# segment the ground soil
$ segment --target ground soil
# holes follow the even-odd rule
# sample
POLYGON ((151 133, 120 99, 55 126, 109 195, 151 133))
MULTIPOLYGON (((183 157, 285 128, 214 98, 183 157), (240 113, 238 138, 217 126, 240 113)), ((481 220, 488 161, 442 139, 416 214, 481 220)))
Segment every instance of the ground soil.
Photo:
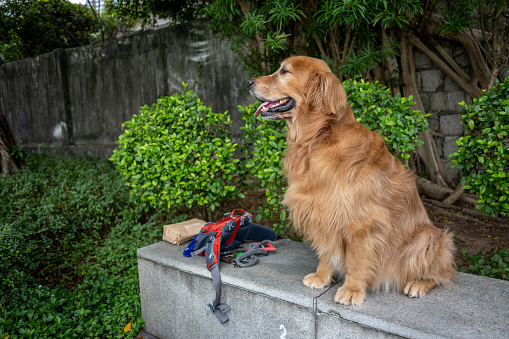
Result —
MULTIPOLYGON (((433 223, 438 227, 447 229, 452 233, 456 247, 455 259, 457 267, 467 270, 470 262, 461 252, 465 250, 470 254, 475 254, 481 251, 484 252, 501 247, 505 250, 509 250, 509 218, 494 218, 480 216, 474 216, 464 213, 466 209, 472 210, 474 206, 457 204, 454 208, 434 208, 432 204, 432 200, 423 197, 428 214, 433 223)), ((258 207, 262 205, 265 198, 265 190, 255 190, 247 194, 246 198, 239 201, 236 208, 241 208, 254 214, 258 207)), ((259 223, 269 226, 280 220, 263 220, 259 223)), ((296 234, 288 234, 291 238, 295 238, 296 234)))

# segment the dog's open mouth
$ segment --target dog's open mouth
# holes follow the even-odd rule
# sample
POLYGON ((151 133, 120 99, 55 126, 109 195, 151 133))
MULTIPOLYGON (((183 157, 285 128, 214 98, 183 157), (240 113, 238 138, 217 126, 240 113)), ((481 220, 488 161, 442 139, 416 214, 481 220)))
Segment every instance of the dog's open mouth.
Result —
MULTIPOLYGON (((275 113, 284 112, 291 110, 295 106, 295 102, 291 97, 287 97, 274 101, 266 101, 261 104, 255 113, 255 117, 257 117, 261 111, 263 117, 271 115, 275 113)), ((264 100, 259 100, 262 101, 264 100)))

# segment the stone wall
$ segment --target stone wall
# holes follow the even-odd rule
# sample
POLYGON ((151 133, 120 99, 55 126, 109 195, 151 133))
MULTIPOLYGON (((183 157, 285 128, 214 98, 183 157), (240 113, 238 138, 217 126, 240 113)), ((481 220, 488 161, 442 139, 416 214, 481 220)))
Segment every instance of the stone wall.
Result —
MULTIPOLYGON (((435 137, 440 155, 447 167, 451 164, 448 155, 456 152, 458 148, 455 143, 459 137, 464 134, 463 128, 461 122, 461 111, 463 107, 458 103, 463 101, 467 102, 471 100, 460 87, 439 69, 423 54, 419 51, 415 49, 415 62, 418 87, 424 107, 427 113, 431 114, 428 120, 432 131, 437 132, 435 137)), ((461 45, 448 43, 441 43, 449 54, 466 73, 471 75, 472 71, 470 64, 469 56, 461 45)), ((449 168, 448 171, 454 181, 458 180, 458 170, 449 168)))

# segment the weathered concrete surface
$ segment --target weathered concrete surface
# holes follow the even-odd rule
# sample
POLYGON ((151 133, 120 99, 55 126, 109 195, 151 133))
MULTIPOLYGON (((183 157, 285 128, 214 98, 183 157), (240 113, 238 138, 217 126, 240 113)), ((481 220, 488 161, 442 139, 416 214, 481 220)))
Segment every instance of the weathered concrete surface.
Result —
POLYGON ((241 72, 241 67, 224 41, 213 38, 210 32, 198 26, 181 26, 141 32, 119 39, 83 47, 56 51, 32 58, 0 65, 0 105, 11 126, 18 144, 33 150, 43 145, 48 153, 65 152, 109 158, 122 131, 121 124, 139 112, 141 106, 154 104, 159 97, 172 95, 183 90, 182 82, 189 83, 188 89, 194 90, 205 104, 217 112, 231 111, 235 132, 239 135, 242 121, 236 109, 237 105, 245 105, 253 101, 247 91, 247 76, 241 72))
POLYGON ((230 321, 223 325, 211 314, 207 306, 214 298, 214 290, 203 257, 186 258, 181 255, 186 245, 176 246, 163 241, 138 250, 142 312, 147 332, 159 338, 194 338, 206 335, 224 338, 256 338, 263 337, 278 338, 286 331, 286 338, 499 338, 506 338, 509 330, 509 282, 460 273, 457 285, 449 290, 437 289, 419 300, 396 294, 382 295, 370 294, 366 302, 357 306, 342 306, 334 303, 333 297, 341 283, 323 290, 310 290, 301 284, 302 277, 316 269, 317 259, 308 245, 287 240, 276 242, 278 250, 267 257, 261 257, 259 265, 243 269, 222 263, 221 270, 223 293, 222 301, 230 305, 232 309, 229 313, 230 321))

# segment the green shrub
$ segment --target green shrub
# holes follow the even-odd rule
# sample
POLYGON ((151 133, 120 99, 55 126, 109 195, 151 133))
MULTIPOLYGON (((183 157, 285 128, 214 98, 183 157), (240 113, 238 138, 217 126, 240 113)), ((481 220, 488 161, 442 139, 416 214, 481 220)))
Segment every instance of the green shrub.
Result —
POLYGON ((238 106, 239 112, 242 112, 242 118, 245 122, 245 126, 241 128, 244 132, 243 136, 245 149, 245 154, 247 159, 245 165, 250 174, 256 178, 254 188, 260 187, 265 188, 266 199, 264 203, 256 212, 256 220, 259 221, 262 217, 266 220, 279 218, 280 222, 275 222, 274 227, 275 231, 279 233, 285 233, 285 226, 286 212, 281 203, 286 191, 287 185, 285 177, 283 173, 283 155, 286 148, 286 122, 282 121, 269 121, 255 118, 254 113, 258 107, 253 104, 248 106, 238 106))
POLYGON ((15 246, 19 248, 22 259, 13 261, 7 268, 2 267, 2 271, 12 269, 22 271, 34 278, 42 285, 53 285, 61 280, 66 280, 75 267, 87 254, 84 248, 101 240, 104 234, 115 224, 117 215, 120 210, 117 201, 128 198, 128 194, 119 175, 115 173, 107 161, 95 161, 80 157, 61 158, 55 157, 29 156, 26 161, 27 169, 0 179, 0 224, 8 236, 1 241, 14 241, 15 246), (71 257, 66 255, 70 252, 74 252, 71 257), (31 262, 25 262, 28 257, 31 262))
POLYGON ((209 107, 204 106, 193 92, 189 91, 184 93, 158 99, 152 107, 143 106, 139 114, 123 125, 124 133, 119 138, 119 146, 110 159, 127 180, 133 197, 146 206, 150 205, 158 210, 185 208, 195 208, 205 218, 209 218, 208 211, 212 211, 226 200, 233 200, 244 195, 235 188, 240 179, 239 160, 234 157, 237 144, 230 140, 231 133, 230 129, 231 121, 227 113, 213 113, 209 107), (199 211, 197 207, 206 207, 199 211))
POLYGON ((31 252, 35 249, 35 245, 25 240, 28 236, 28 234, 12 224, 2 223, 0 225, 0 266, 2 273, 0 280, 0 289, 5 291, 25 287, 28 281, 32 280, 28 273, 36 266, 30 258, 31 252))
POLYGON ((142 207, 129 201, 129 192, 122 179, 107 161, 76 157, 71 158, 28 156, 26 169, 0 179, 0 269, 2 273, 0 289, 0 338, 135 338, 143 323, 141 315, 136 250, 161 239, 162 229, 161 225, 183 221, 185 216, 170 219, 158 214, 148 215, 142 211, 142 207), (132 328, 125 334, 124 328, 129 322, 132 328))
POLYGON ((460 103, 464 108, 462 118, 462 123, 466 131, 465 136, 459 138, 456 143, 459 147, 458 151, 450 155, 454 167, 458 166, 462 175, 461 181, 467 184, 465 188, 479 196, 477 208, 488 214, 495 216, 500 215, 506 215, 509 211, 509 145, 508 141, 509 125, 509 78, 506 78, 504 83, 500 83, 489 91, 485 92, 481 99, 474 98, 472 103, 460 103))
MULTIPOLYGON (((347 93, 349 102, 358 120, 371 130, 377 130, 384 138, 390 151, 402 161, 406 162, 422 143, 418 138, 421 133, 429 130, 426 118, 417 111, 411 108, 414 103, 410 99, 399 96, 392 97, 388 89, 377 84, 371 84, 363 81, 345 81, 343 85, 347 93)), ((281 204, 287 185, 283 172, 283 155, 286 148, 286 121, 269 121, 253 118, 257 105, 238 106, 239 112, 243 113, 244 127, 244 143, 246 147, 246 166, 255 178, 256 187, 266 188, 266 200, 257 212, 257 218, 272 219, 278 216, 281 222, 274 225, 276 230, 281 233, 285 232, 287 225, 283 222, 286 218, 286 212, 281 204)))
POLYGON ((429 131, 428 123, 424 115, 410 107, 416 103, 410 98, 403 97, 399 94, 393 97, 390 93, 389 89, 381 86, 377 83, 370 83, 363 81, 348 80, 343 83, 348 99, 348 101, 357 119, 370 130, 376 130, 384 139, 390 152, 406 164, 407 161, 424 142, 418 139, 421 133, 429 131))
MULTIPOLYGON (((465 248, 462 252, 463 257, 471 261, 468 271, 474 274, 505 280, 509 280, 509 252, 499 247, 496 251, 493 249, 484 253, 480 252, 474 255, 468 254, 465 248)), ((468 272, 464 269, 460 270, 464 272, 468 272)))

